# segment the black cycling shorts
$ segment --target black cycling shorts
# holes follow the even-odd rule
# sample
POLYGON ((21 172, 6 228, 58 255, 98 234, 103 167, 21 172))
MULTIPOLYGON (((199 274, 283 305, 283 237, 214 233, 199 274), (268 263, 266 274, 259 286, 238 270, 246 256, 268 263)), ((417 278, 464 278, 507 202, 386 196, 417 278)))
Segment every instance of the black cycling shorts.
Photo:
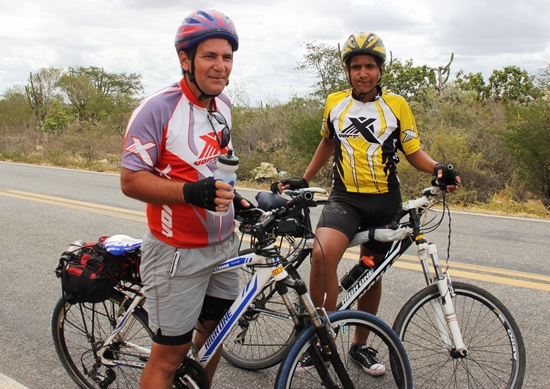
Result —
MULTIPOLYGON (((402 203, 400 190, 388 193, 380 194, 367 194, 343 192, 332 192, 329 198, 330 202, 324 206, 323 210, 316 228, 323 227, 332 228, 340 231, 346 235, 351 241, 358 230, 362 230, 372 227, 378 227, 387 225, 393 222, 399 212, 402 203)), ((373 253, 383 255, 390 249, 392 242, 387 242, 369 241, 364 244, 364 247, 373 253)))

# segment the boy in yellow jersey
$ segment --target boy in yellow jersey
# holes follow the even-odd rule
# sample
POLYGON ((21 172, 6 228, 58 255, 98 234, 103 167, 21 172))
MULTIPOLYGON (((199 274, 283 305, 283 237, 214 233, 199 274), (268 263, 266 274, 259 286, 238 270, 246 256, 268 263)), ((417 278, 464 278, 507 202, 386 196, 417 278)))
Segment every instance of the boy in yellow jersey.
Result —
MULTIPOLYGON (((417 169, 434 175, 450 184, 447 190, 453 193, 460 185, 460 178, 454 170, 450 170, 433 160, 421 147, 414 117, 409 106, 403 97, 383 90, 378 84, 384 70, 386 55, 385 47, 380 37, 373 32, 355 32, 345 42, 342 53, 342 59, 351 88, 328 96, 325 107, 320 144, 302 179, 283 180, 277 186, 277 190, 304 188, 333 155, 334 181, 329 203, 324 208, 315 233, 317 238, 314 244, 310 282, 310 295, 316 306, 323 305, 330 312, 336 309, 338 290, 337 267, 349 243, 359 228, 366 228, 387 225, 393 221, 401 206, 401 196, 396 166, 398 162, 397 150, 401 150, 410 164, 417 169)), ((383 375, 386 367, 378 361, 375 350, 365 344, 366 334, 357 334, 349 354, 369 375, 383 375)), ((376 315, 381 297, 382 283, 381 279, 358 301, 358 308, 376 315)), ((371 255, 376 262, 381 259, 392 244, 370 241, 361 246, 360 256, 371 255)), ((310 365, 307 355, 301 363, 300 369, 307 370, 310 365)))

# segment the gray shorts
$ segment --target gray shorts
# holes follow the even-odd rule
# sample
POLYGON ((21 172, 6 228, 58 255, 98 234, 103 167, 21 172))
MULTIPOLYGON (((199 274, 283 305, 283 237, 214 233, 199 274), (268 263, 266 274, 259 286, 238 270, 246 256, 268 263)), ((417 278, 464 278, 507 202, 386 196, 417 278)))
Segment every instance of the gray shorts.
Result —
POLYGON ((205 295, 231 300, 235 300, 239 292, 239 282, 240 270, 237 269, 213 275, 212 271, 220 263, 238 254, 239 239, 235 234, 221 243, 197 249, 178 249, 157 239, 149 232, 144 237, 142 247, 141 277, 145 287, 144 292, 147 299, 146 305, 149 316, 149 326, 155 334, 160 328, 164 336, 179 336, 187 333, 194 328, 200 313, 205 295))

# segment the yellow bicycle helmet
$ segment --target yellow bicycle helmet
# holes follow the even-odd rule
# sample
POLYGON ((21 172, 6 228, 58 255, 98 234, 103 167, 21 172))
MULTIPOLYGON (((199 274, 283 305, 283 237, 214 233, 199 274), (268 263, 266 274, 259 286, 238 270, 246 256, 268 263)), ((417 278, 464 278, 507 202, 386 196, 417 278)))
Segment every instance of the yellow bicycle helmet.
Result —
POLYGON ((341 54, 343 63, 346 67, 349 59, 354 55, 361 54, 371 55, 376 58, 380 65, 384 63, 386 59, 386 50, 381 38, 376 34, 372 32, 355 32, 349 36, 349 37, 344 44, 343 49, 341 54))

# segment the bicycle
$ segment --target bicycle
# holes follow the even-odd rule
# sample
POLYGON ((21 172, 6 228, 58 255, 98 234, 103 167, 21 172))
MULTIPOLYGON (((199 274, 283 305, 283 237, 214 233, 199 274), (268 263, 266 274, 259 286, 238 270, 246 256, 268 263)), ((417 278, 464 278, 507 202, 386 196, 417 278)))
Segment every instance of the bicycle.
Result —
MULTIPOLYGON (((209 382, 204 367, 232 329, 243 316, 250 304, 267 285, 273 286, 283 301, 296 332, 301 334, 294 344, 296 351, 289 353, 277 376, 275 386, 279 388, 303 387, 306 379, 308 387, 380 388, 393 387, 408 389, 413 387, 412 374, 406 352, 396 333, 385 323, 375 316, 362 312, 347 310, 327 315, 320 316, 311 301, 305 283, 299 278, 292 277, 284 268, 280 250, 274 243, 273 232, 297 225, 293 216, 302 210, 316 205, 311 192, 304 192, 296 196, 283 207, 267 212, 255 210, 241 212, 241 229, 255 238, 253 248, 220 264, 213 272, 221 272, 244 266, 255 266, 255 272, 234 303, 221 320, 201 349, 193 348, 176 373, 173 388, 209 388, 209 382), (348 351, 357 326, 370 331, 369 343, 378 346, 378 358, 390 367, 383 377, 373 378, 357 370, 349 360, 348 351), (295 368, 305 352, 312 356, 314 368, 306 374, 295 374, 295 368), (295 292, 291 297, 289 289, 295 292)), ((52 335, 56 351, 65 369, 80 388, 138 388, 141 374, 150 353, 151 337, 142 285, 138 282, 131 283, 120 281, 109 299, 100 303, 70 303, 64 295, 58 301, 52 317, 52 335)), ((134 252, 142 242, 125 236, 113 236, 105 241, 105 248, 113 254, 134 252)))
MULTIPOLYGON (((462 282, 451 282, 448 265, 449 251, 447 257, 447 267, 443 269, 439 260, 436 245, 425 240, 425 234, 434 230, 441 224, 446 212, 451 215, 445 199, 445 187, 434 180, 431 187, 424 189, 422 196, 405 202, 396 224, 359 232, 350 244, 350 248, 372 238, 383 241, 392 241, 392 247, 383 259, 375 266, 366 270, 348 289, 337 306, 337 310, 351 309, 354 303, 374 284, 413 243, 417 244, 419 258, 427 286, 416 293, 406 302, 397 315, 393 327, 405 346, 413 369, 416 388, 467 387, 500 388, 521 388, 525 372, 525 349, 520 330, 508 309, 494 296, 484 289, 462 282), (439 192, 443 193, 443 211, 440 219, 428 218, 432 207, 436 204, 439 192), (428 263, 428 257, 431 261, 433 276, 428 263)), ((224 345, 224 358, 238 367, 249 370, 257 370, 271 367, 278 363, 288 350, 296 336, 292 326, 287 325, 288 318, 283 315, 269 286, 253 303, 245 314, 246 320, 241 320, 224 345)), ((313 235, 309 213, 303 213, 303 232, 286 239, 293 250, 287 259, 286 270, 297 277, 299 267, 311 254, 313 246, 313 235)), ((300 191, 284 191, 292 197, 300 191)))

